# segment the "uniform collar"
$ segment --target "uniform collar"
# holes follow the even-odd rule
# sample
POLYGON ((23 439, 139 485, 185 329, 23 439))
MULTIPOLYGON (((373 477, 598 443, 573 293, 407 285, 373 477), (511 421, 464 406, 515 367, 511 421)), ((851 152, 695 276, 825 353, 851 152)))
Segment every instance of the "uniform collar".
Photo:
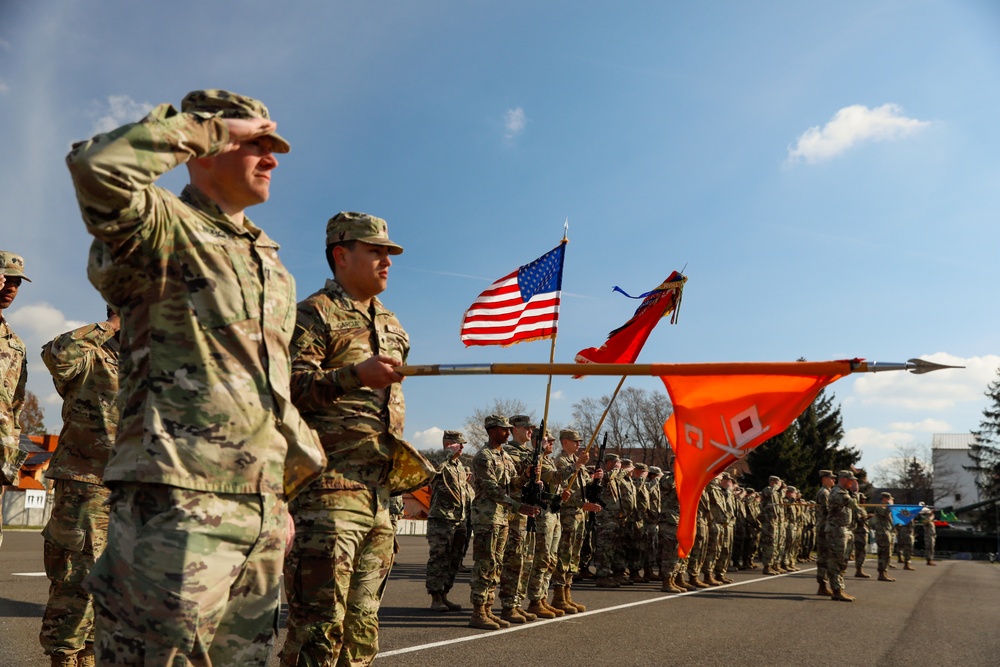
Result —
MULTIPOLYGON (((323 289, 332 300, 339 301, 345 309, 352 309, 367 316, 370 310, 365 308, 357 301, 348 295, 341 285, 334 278, 328 278, 323 289)), ((375 315, 389 313, 377 296, 372 297, 372 308, 375 315)))
POLYGON ((180 198, 183 202, 213 218, 218 224, 234 234, 247 235, 257 239, 258 243, 264 242, 268 245, 279 246, 270 239, 248 217, 244 215, 243 225, 238 224, 227 214, 210 198, 193 184, 188 184, 183 189, 180 198))

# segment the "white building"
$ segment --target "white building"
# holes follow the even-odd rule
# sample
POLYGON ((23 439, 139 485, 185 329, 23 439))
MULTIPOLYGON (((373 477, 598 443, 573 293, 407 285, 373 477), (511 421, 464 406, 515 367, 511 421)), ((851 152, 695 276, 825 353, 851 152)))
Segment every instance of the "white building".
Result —
POLYGON ((974 444, 976 438, 968 432, 959 434, 933 434, 932 439, 932 461, 934 477, 934 503, 937 508, 952 506, 958 507, 978 502, 980 498, 980 491, 976 484, 977 474, 965 468, 975 464, 970 455, 970 445, 974 444))

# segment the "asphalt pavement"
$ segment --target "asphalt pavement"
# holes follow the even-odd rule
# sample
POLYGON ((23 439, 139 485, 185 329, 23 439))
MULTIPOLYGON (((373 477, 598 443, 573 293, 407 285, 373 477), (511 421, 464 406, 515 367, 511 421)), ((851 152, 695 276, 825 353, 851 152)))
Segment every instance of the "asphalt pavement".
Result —
MULTIPOLYGON (((732 573, 735 584, 679 595, 660 594, 658 583, 599 590, 586 581, 573 586, 573 599, 589 607, 586 613, 490 632, 468 628, 468 574, 461 574, 449 598, 465 606, 462 612, 432 613, 423 584, 427 549, 424 537, 402 536, 400 556, 388 584, 381 612, 381 653, 375 664, 391 667, 439 665, 583 667, 599 666, 736 665, 848 665, 855 667, 983 666, 1000 664, 1000 565, 967 561, 941 561, 937 568, 915 560, 916 571, 893 570, 894 583, 848 577, 847 591, 858 598, 854 603, 835 602, 816 595, 815 572, 807 565, 798 573, 767 578, 758 571, 732 573)), ((5 531, 0 557, 0 667, 48 667, 36 639, 49 584, 42 574, 42 539, 37 532, 5 531)))

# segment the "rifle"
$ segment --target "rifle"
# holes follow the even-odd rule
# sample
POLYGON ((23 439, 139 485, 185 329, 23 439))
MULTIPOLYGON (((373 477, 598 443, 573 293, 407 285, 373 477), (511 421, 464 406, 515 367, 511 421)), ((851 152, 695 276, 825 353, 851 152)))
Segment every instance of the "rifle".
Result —
MULTIPOLYGON (((528 470, 532 473, 522 489, 522 504, 540 507, 542 500, 542 490, 539 485, 541 476, 540 463, 541 451, 545 428, 545 423, 543 419, 538 429, 533 435, 533 450, 530 465, 528 470)), ((535 517, 529 516, 527 520, 526 532, 533 533, 536 529, 535 517)))
MULTIPOLYGON (((601 497, 603 490, 603 481, 594 479, 588 484, 584 491, 584 497, 586 501, 599 504, 603 507, 603 503, 601 497)), ((605 432, 602 443, 599 448, 598 456, 595 462, 595 471, 602 467, 607 445, 608 437, 608 433, 605 432)))

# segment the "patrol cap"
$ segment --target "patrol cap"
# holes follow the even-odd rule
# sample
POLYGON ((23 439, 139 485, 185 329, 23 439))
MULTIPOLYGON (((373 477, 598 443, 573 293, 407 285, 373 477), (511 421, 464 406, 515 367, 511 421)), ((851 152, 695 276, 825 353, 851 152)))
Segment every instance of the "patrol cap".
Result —
POLYGON ((648 466, 645 464, 640 462, 635 464, 635 469, 641 471, 648 471, 648 466))
POLYGON ((880 495, 882 499, 893 499, 893 497, 891 493, 887 491, 883 491, 880 495))
POLYGON ((662 469, 656 466, 650 466, 648 470, 651 476, 652 475, 658 475, 662 474, 662 469))
MULTIPOLYGON (((271 120, 267 107, 258 100, 223 90, 215 89, 191 91, 184 97, 181 107, 183 112, 203 113, 224 118, 235 118, 246 119, 261 118, 271 120)), ((288 153, 290 149, 290 143, 274 131, 268 135, 273 139, 273 153, 288 153)))
POLYGON ((633 465, 633 461, 631 459, 625 458, 621 458, 621 463, 623 467, 629 466, 633 465))
POLYGON ((855 480, 857 479, 852 471, 848 470, 840 470, 838 473, 838 478, 845 478, 851 480, 855 480))
POLYGON ((620 457, 616 454, 613 453, 609 453, 605 455, 605 461, 619 461, 620 457))
POLYGON ((785 492, 788 493, 796 493, 797 491, 796 487, 790 485, 785 487, 785 492))
POLYGON ((468 443, 462 432, 457 430, 445 430, 443 436, 443 442, 447 442, 463 444, 468 443))
POLYGON ((326 242, 328 246, 335 243, 349 241, 357 241, 387 247, 390 255, 398 255, 403 252, 403 248, 388 238, 387 225, 385 220, 365 213, 357 212, 347 212, 341 211, 328 220, 326 231, 326 242))
POLYGON ((721 479, 724 480, 732 481, 735 479, 727 472, 723 472, 721 475, 721 479))
POLYGON ((21 256, 8 251, 0 251, 0 274, 9 277, 19 277, 30 282, 32 281, 24 274, 24 261, 21 256))
POLYGON ((834 476, 833 472, 831 470, 827 470, 823 469, 825 470, 820 470, 818 474, 821 479, 824 478, 833 478, 834 476))
POLYGON ((768 480, 769 484, 773 482, 780 482, 782 481, 779 476, 771 475, 768 480))
POLYGON ((530 428, 534 428, 535 424, 529 415, 518 414, 510 418, 511 425, 515 427, 530 428))
POLYGON ((511 424, 505 416, 501 415, 489 415, 484 420, 484 428, 488 429, 494 427, 507 428, 511 428, 511 424))
POLYGON ((571 440, 579 442, 583 440, 579 432, 573 429, 561 429, 559 436, 560 440, 571 440))

